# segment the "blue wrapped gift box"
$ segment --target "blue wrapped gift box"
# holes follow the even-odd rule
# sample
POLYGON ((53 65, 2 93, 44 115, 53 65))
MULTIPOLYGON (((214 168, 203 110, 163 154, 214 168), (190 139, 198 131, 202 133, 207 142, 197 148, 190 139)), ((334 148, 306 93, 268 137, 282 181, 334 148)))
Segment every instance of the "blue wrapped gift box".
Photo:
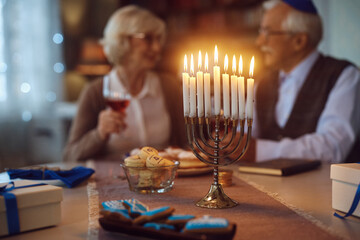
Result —
POLYGON ((26 180, 13 181, 15 189, 8 188, 8 191, 0 193, 0 236, 8 235, 35 229, 56 225, 60 223, 61 219, 61 214, 62 188, 60 187, 49 185, 38 185, 38 182, 26 180), (6 204, 5 199, 7 193, 7 198, 12 195, 16 198, 15 204, 16 208, 12 203, 13 207, 9 210, 9 199, 6 204), (13 213, 8 215, 8 210, 13 213), (10 219, 10 225, 8 222, 10 219))

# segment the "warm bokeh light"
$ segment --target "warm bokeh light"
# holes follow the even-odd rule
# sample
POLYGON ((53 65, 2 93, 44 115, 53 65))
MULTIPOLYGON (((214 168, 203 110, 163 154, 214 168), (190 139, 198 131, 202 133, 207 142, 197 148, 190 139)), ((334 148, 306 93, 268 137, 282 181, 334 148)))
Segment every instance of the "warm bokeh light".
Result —
POLYGON ((198 70, 201 71, 202 63, 202 57, 201 52, 199 49, 198 60, 198 70))
POLYGON ((184 72, 187 72, 187 56, 185 53, 184 60, 184 72))
POLYGON ((190 70, 191 75, 194 76, 194 63, 193 54, 191 54, 191 57, 190 70))
POLYGON ((239 75, 242 76, 243 72, 243 62, 242 55, 240 55, 239 64, 239 75))
POLYGON ((215 45, 214 60, 214 64, 217 65, 218 65, 218 52, 217 45, 215 45))
POLYGON ((208 55, 206 51, 205 58, 205 72, 208 72, 208 55))
POLYGON ((232 66, 232 72, 234 76, 236 73, 236 59, 235 55, 233 55, 232 66))
POLYGON ((254 74, 254 55, 251 60, 250 67, 249 76, 252 78, 254 74))
POLYGON ((228 68, 228 57, 226 53, 224 61, 224 68, 225 74, 227 72, 228 68))

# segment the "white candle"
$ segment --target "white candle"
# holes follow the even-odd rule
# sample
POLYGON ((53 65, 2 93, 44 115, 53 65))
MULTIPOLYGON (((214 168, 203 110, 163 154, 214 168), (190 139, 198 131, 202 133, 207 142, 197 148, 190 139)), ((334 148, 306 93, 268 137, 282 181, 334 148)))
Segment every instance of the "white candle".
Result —
POLYGON ((189 115, 190 110, 189 93, 189 75, 187 72, 187 56, 185 53, 184 60, 184 72, 182 73, 183 89, 183 101, 184 117, 188 117, 189 115))
POLYGON ((214 77, 214 111, 215 115, 220 115, 221 102, 220 101, 220 90, 221 92, 220 83, 220 68, 221 67, 217 66, 218 62, 218 53, 217 46, 215 46, 214 62, 215 66, 213 67, 214 77))
POLYGON ((204 87, 205 105, 205 117, 210 117, 211 115, 211 108, 210 87, 211 89, 210 82, 210 73, 208 73, 208 55, 206 52, 205 57, 205 65, 204 82, 204 87))
POLYGON ((239 73, 240 77, 238 77, 238 88, 239 106, 239 117, 241 120, 245 119, 245 83, 243 75, 242 77, 243 65, 242 57, 240 54, 239 65, 239 73))
POLYGON ((229 94, 229 75, 226 73, 228 68, 228 58, 227 54, 226 54, 224 62, 224 69, 225 73, 223 75, 222 73, 223 89, 223 104, 224 116, 225 118, 229 118, 230 116, 230 111, 229 94))
POLYGON ((237 76, 235 75, 236 71, 236 60, 235 55, 233 55, 233 59, 232 66, 233 75, 231 75, 231 115, 233 120, 239 119, 238 118, 238 107, 237 102, 238 104, 237 89, 237 76))
POLYGON ((247 103, 246 107, 247 114, 247 118, 252 119, 253 117, 254 96, 254 80, 252 77, 253 77, 254 67, 254 57, 252 57, 250 67, 250 72, 249 74, 250 78, 247 79, 247 103))
POLYGON ((245 89, 244 78, 245 77, 241 76, 239 77, 238 78, 238 85, 239 109, 239 118, 243 120, 244 118, 245 120, 245 89))
POLYGON ((198 59, 198 63, 197 82, 197 101, 198 113, 198 117, 203 117, 204 115, 204 93, 203 76, 203 72, 201 71, 202 61, 201 51, 199 51, 198 59))
POLYGON ((191 74, 190 79, 190 115, 188 116, 192 117, 196 117, 196 80, 194 76, 194 65, 193 54, 191 54, 191 63, 190 70, 191 74))

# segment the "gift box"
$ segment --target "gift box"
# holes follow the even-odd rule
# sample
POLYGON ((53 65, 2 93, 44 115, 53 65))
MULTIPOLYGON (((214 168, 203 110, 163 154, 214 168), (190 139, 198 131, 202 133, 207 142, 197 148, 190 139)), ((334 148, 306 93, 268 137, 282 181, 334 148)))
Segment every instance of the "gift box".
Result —
POLYGON ((3 183, 1 184, 0 193, 0 236, 8 235, 35 229, 56 225, 60 223, 61 219, 62 188, 50 185, 42 184, 41 186, 38 182, 26 180, 21 180, 8 183, 6 189, 3 183))
MULTIPOLYGON (((330 176, 332 180, 332 207, 337 210, 347 213, 350 209, 352 205, 360 183, 360 163, 347 163, 343 164, 331 164, 331 172, 330 176)), ((352 215, 360 217, 360 205, 359 203, 352 214, 352 215)))

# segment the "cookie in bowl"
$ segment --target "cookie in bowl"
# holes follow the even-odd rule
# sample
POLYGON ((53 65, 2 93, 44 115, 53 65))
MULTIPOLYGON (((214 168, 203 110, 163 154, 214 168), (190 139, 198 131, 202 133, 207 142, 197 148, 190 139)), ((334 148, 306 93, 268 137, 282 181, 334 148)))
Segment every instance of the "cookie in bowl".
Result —
POLYGON ((158 155, 158 151, 155 148, 151 147, 144 147, 139 151, 138 156, 143 159, 147 159, 150 156, 154 155, 158 155))
POLYGON ((133 155, 128 157, 124 160, 124 164, 120 164, 124 170, 127 178, 130 190, 141 193, 161 193, 166 192, 171 190, 173 185, 177 169, 179 165, 179 161, 172 161, 168 159, 162 157, 158 155, 158 151, 154 148, 150 147, 144 147, 139 150, 137 155, 133 155))

